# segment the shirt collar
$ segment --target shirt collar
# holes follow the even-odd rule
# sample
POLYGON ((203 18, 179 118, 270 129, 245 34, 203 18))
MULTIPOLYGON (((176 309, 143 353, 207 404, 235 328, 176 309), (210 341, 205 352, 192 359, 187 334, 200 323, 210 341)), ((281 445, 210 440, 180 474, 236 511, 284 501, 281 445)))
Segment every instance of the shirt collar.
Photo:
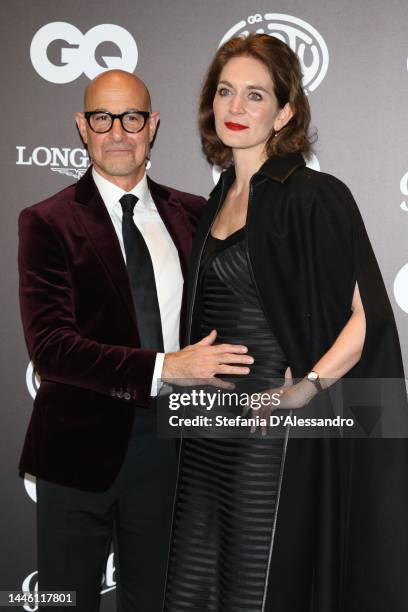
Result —
POLYGON ((137 183, 133 189, 127 192, 99 174, 92 166, 92 177, 110 214, 111 214, 115 206, 120 206, 120 198, 126 193, 130 193, 138 197, 138 208, 155 209, 154 203, 151 197, 147 181, 146 172, 142 179, 137 183))

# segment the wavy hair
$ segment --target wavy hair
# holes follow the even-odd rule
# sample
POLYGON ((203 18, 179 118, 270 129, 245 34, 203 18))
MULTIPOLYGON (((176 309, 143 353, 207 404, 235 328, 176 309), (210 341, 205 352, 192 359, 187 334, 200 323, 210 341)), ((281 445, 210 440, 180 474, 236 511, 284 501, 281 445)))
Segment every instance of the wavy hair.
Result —
POLYGON ((310 106, 302 85, 303 76, 298 58, 288 45, 276 38, 265 34, 249 34, 246 38, 238 37, 232 38, 219 48, 210 65, 201 91, 199 107, 199 129, 202 145, 202 149, 209 162, 224 168, 231 164, 232 158, 231 148, 224 145, 216 134, 213 110, 213 102, 222 70, 229 60, 236 57, 244 56, 251 57, 262 62, 268 70, 272 80, 275 95, 280 109, 288 102, 295 114, 286 125, 278 132, 272 132, 266 144, 266 152, 268 157, 275 155, 283 155, 290 152, 301 152, 307 157, 311 151, 311 146, 317 136, 309 134, 310 118, 310 106))

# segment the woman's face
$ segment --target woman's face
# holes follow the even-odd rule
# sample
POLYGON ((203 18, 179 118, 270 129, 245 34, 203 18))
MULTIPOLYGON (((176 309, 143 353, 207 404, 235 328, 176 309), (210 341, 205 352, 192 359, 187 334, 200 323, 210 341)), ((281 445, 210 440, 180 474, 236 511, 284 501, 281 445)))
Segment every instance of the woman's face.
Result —
POLYGON ((213 102, 213 107, 216 132, 223 144, 234 149, 248 149, 259 148, 260 154, 264 152, 266 143, 270 136, 273 129, 279 131, 289 120, 293 114, 288 103, 283 109, 279 109, 277 100, 273 88, 273 83, 267 68, 260 60, 247 56, 240 56, 229 60, 221 71, 216 93, 213 102))

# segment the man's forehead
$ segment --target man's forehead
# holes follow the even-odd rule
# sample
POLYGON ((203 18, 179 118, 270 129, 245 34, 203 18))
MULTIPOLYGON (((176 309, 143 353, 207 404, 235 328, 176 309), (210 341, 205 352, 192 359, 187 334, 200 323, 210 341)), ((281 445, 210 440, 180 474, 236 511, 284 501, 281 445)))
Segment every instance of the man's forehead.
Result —
POLYGON ((90 105, 105 106, 109 104, 124 104, 130 108, 143 108, 149 105, 149 95, 146 87, 142 81, 133 75, 125 73, 113 74, 105 73, 90 83, 87 88, 85 94, 85 107, 89 110, 90 105))
POLYGON ((86 97, 86 105, 93 104, 91 105, 124 104, 130 107, 140 107, 146 105, 147 97, 146 92, 142 89, 135 90, 134 88, 110 87, 100 88, 96 90, 90 90, 86 97))

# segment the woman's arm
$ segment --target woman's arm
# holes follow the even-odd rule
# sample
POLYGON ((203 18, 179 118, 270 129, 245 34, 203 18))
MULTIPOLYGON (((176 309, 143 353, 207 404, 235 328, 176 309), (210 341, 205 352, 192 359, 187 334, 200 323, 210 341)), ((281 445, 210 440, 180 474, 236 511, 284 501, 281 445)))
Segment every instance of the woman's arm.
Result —
POLYGON ((333 382, 343 376, 358 363, 361 357, 365 338, 366 326, 365 314, 359 291, 358 285, 356 282, 351 308, 352 313, 347 323, 344 327, 331 347, 319 360, 311 369, 317 372, 323 381, 322 386, 327 386, 324 381, 333 382))
MULTIPOLYGON (((357 364, 361 357, 365 339, 366 327, 366 322, 364 310, 357 282, 356 281, 351 308, 351 316, 328 351, 321 357, 311 369, 319 374, 319 379, 322 389, 327 388, 343 376, 357 364)), ((295 385, 291 384, 292 374, 289 366, 285 374, 285 384, 280 390, 274 389, 270 390, 271 399, 276 393, 280 393, 280 405, 275 403, 252 411, 253 415, 257 415, 261 418, 268 418, 272 409, 292 409, 301 408, 308 404, 317 394, 318 390, 314 384, 305 377, 295 385)), ((267 432, 267 427, 261 427, 264 436, 267 432)), ((255 432, 257 427, 252 425, 251 432, 255 432)))

